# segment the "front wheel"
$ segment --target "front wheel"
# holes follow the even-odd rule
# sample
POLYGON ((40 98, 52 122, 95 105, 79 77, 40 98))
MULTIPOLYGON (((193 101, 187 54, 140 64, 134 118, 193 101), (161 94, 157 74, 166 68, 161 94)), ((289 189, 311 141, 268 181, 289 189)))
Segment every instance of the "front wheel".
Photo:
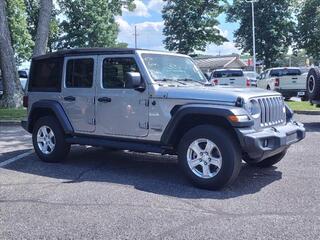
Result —
POLYGON ((231 184, 237 177, 240 171, 241 165, 241 160, 239 146, 232 136, 228 132, 221 128, 209 125, 202 125, 193 128, 186 133, 181 140, 178 149, 179 164, 186 175, 192 182, 192 183, 201 188, 216 190, 231 184))

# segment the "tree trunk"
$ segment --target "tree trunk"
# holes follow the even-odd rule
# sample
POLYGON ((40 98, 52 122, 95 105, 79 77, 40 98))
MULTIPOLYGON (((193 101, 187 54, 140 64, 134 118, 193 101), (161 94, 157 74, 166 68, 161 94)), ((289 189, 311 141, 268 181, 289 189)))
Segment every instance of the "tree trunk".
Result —
POLYGON ((22 107, 22 99, 23 93, 16 66, 14 55, 14 51, 11 43, 11 39, 8 22, 6 11, 6 0, 0 0, 0 66, 2 74, 4 94, 0 102, 0 107, 11 108, 22 107))
POLYGON ((40 0, 40 4, 39 17, 36 36, 35 43, 35 47, 33 53, 33 57, 38 56, 46 53, 46 49, 47 47, 50 28, 50 23, 52 12, 53 4, 52 0, 40 0))

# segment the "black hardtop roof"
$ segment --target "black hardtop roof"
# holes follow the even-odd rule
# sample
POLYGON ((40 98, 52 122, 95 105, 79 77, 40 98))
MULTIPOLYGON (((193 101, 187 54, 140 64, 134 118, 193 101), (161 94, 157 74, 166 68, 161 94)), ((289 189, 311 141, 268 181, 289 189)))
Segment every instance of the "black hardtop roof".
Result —
POLYGON ((49 53, 35 57, 32 59, 35 60, 45 59, 71 56, 94 55, 115 54, 134 54, 136 50, 141 50, 143 49, 127 48, 78 48, 76 49, 72 49, 60 50, 55 52, 49 53))

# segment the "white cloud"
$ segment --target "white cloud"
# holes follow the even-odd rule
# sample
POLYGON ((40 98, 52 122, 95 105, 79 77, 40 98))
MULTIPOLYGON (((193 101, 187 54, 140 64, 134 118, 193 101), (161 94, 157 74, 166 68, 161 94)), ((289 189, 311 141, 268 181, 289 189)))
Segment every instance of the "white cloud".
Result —
MULTIPOLYGON (((134 47, 134 27, 137 26, 137 32, 138 36, 137 38, 138 48, 142 48, 158 50, 164 50, 163 41, 164 37, 162 33, 164 25, 162 21, 153 22, 151 21, 147 21, 135 24, 131 24, 129 23, 121 17, 117 17, 116 20, 119 26, 120 31, 118 37, 118 41, 128 43, 128 47, 134 47)), ((214 44, 209 45, 205 52, 201 52, 202 54, 215 55, 226 55, 234 53, 241 53, 241 51, 234 46, 236 45, 232 42, 226 42, 222 45, 218 46, 214 44)), ((223 30, 219 28, 220 32, 224 37, 228 38, 228 34, 229 34, 227 30, 223 30)))
POLYGON ((150 0, 148 3, 148 9, 152 10, 156 12, 159 12, 160 13, 163 7, 164 3, 164 1, 162 0, 150 0))
POLYGON ((205 54, 212 55, 228 55, 233 53, 237 53, 240 54, 241 52, 242 51, 238 49, 233 42, 225 42, 225 43, 219 46, 212 44, 208 46, 206 51, 205 54))
POLYGON ((127 42, 129 47, 134 47, 134 27, 137 26, 137 32, 138 36, 137 38, 138 48, 143 48, 161 50, 165 49, 162 43, 164 37, 163 37, 162 33, 163 27, 163 22, 152 22, 148 21, 140 23, 134 24, 130 24, 121 17, 117 17, 116 20, 119 26, 120 31, 118 37, 119 42, 127 42))
POLYGON ((136 7, 135 8, 133 11, 128 11, 128 9, 124 8, 123 7, 123 12, 127 15, 143 17, 149 17, 150 15, 148 8, 144 3, 143 1, 139 0, 135 0, 134 3, 136 7))

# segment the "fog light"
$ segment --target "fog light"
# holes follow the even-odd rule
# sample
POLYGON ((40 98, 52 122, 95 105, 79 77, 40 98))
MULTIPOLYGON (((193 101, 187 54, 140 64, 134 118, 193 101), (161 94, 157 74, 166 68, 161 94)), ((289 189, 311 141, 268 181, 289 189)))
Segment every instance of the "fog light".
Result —
POLYGON ((264 139, 263 142, 263 147, 268 147, 268 139, 264 139))

